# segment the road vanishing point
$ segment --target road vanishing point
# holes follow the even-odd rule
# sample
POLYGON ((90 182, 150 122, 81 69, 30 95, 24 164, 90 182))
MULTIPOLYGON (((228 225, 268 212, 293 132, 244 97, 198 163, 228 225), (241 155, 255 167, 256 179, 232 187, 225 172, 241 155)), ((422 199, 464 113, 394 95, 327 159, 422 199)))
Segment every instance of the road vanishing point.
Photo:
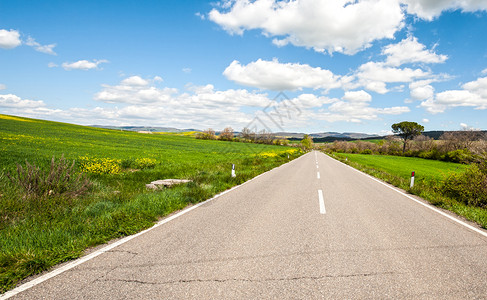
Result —
POLYGON ((415 299, 487 299, 487 233, 418 200, 318 152, 311 152, 260 176, 211 200, 195 206, 160 222, 152 228, 136 235, 112 243, 80 259, 61 266, 1 296, 1 299, 266 299, 382 299, 386 298, 415 299))

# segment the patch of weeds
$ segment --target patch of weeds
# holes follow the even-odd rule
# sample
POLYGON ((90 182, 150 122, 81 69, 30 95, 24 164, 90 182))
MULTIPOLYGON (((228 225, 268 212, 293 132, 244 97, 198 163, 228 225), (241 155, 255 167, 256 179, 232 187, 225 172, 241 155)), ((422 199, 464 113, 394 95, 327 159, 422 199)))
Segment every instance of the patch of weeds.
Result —
POLYGON ((153 168, 157 165, 157 161, 155 159, 149 158, 140 158, 132 159, 134 158, 131 158, 127 159, 121 160, 120 166, 124 169, 128 169, 137 170, 144 169, 153 168))
POLYGON ((26 162, 25 168, 17 163, 17 174, 6 173, 11 183, 20 187, 25 197, 40 198, 46 196, 64 195, 73 198, 87 193, 91 185, 88 179, 86 179, 82 173, 77 175, 74 173, 75 160, 71 164, 62 156, 57 162, 53 156, 50 166, 50 169, 46 171, 26 162))

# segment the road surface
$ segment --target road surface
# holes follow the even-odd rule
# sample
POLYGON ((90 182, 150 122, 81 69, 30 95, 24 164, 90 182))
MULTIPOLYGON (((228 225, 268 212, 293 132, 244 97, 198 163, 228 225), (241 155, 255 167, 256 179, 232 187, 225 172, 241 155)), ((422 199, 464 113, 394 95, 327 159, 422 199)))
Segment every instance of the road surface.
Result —
POLYGON ((418 203, 390 188, 318 152, 311 152, 170 221, 100 255, 41 283, 14 295, 11 299, 258 299, 313 299, 317 298, 344 299, 408 298, 413 299, 476 299, 487 298, 487 235, 476 232, 418 203))

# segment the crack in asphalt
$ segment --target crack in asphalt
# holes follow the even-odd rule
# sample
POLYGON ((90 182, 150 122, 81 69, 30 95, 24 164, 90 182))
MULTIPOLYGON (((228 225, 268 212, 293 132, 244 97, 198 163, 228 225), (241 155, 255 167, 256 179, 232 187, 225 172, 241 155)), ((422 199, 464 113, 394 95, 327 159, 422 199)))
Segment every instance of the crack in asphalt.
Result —
MULTIPOLYGON (((92 280, 88 283, 82 286, 78 289, 78 291, 82 291, 88 286, 98 281, 104 281, 100 279, 102 279, 110 274, 119 268, 120 268, 120 265, 115 265, 97 278, 92 280)), ((127 262, 128 261, 138 255, 139 255, 139 253, 126 250, 114 249, 112 249, 104 253, 125 253, 130 254, 133 256, 129 258, 128 258, 127 262)), ((85 270, 94 269, 96 268, 85 268, 85 270)))
POLYGON ((98 279, 95 281, 117 282, 132 283, 150 285, 162 285, 184 283, 205 283, 214 282, 218 283, 237 282, 261 283, 266 282, 292 281, 307 280, 316 280, 340 278, 365 277, 398 274, 402 274, 397 272, 373 272, 371 273, 360 273, 352 274, 332 275, 310 276, 289 277, 285 278, 275 278, 253 279, 240 278, 218 279, 184 279, 168 281, 158 282, 154 282, 131 279, 103 279, 105 280, 98 279))
POLYGON ((107 253, 126 253, 134 255, 139 255, 139 253, 138 252, 134 252, 126 250, 112 249, 106 252, 107 253))
MULTIPOLYGON (((287 253, 285 254, 279 253, 255 255, 244 256, 203 259, 197 259, 182 261, 177 261, 156 263, 150 262, 152 263, 133 264, 124 266, 120 266, 120 268, 130 268, 139 267, 137 268, 158 266, 162 267, 167 266, 179 266, 195 264, 200 264, 216 262, 220 262, 243 261, 267 258, 273 258, 277 257, 281 258, 297 256, 305 256, 309 257, 317 255, 340 253, 347 253, 374 252, 401 251, 411 251, 426 250, 445 249, 478 248, 487 247, 487 244, 475 244, 471 245, 426 246, 398 247, 385 248, 357 249, 332 250, 330 251, 311 251, 287 253)), ((121 252, 129 252, 127 251, 118 251, 121 252)))

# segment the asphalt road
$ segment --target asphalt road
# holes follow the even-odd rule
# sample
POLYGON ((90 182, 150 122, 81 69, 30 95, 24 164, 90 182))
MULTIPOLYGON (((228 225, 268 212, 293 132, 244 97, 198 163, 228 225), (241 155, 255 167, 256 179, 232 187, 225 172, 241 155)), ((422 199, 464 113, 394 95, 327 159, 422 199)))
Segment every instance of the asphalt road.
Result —
POLYGON ((379 298, 442 299, 487 299, 487 237, 424 207, 403 195, 320 153, 313 152, 276 169, 224 195, 100 255, 16 295, 10 299, 227 299, 243 298, 304 299, 326 298, 330 299, 379 298))

